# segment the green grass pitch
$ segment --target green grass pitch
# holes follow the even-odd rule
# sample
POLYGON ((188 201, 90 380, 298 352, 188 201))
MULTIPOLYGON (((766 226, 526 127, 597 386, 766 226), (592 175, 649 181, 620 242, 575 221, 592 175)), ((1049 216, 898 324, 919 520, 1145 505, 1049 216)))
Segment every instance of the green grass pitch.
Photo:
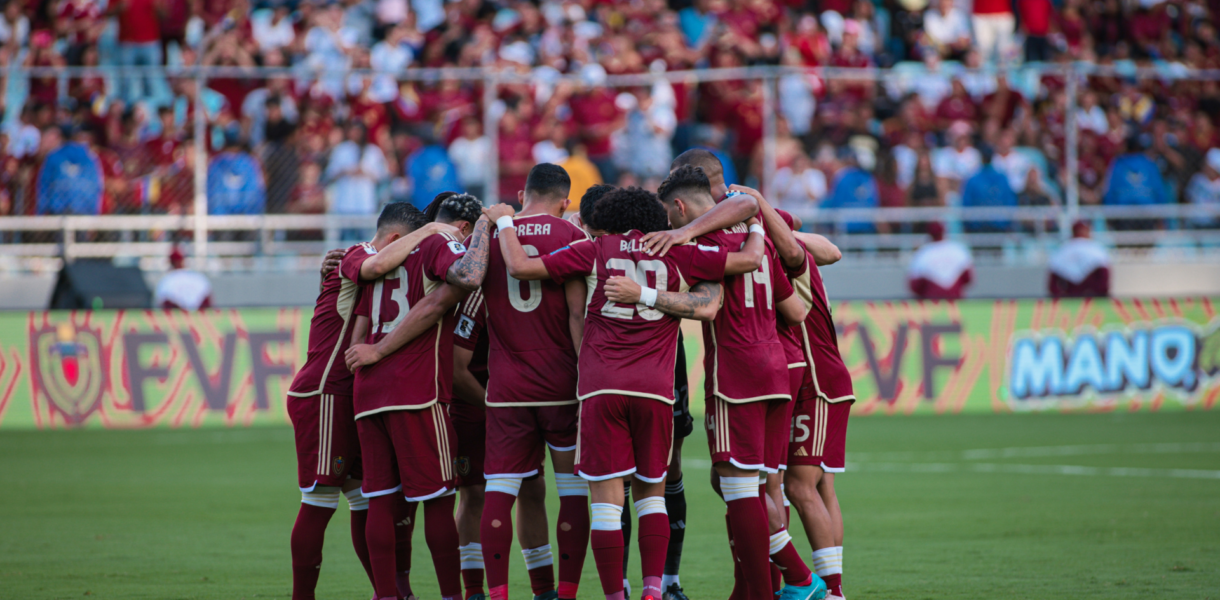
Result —
MULTIPOLYGON (((849 437, 849 472, 837 481, 846 519, 845 588, 852 599, 997 598, 1220 598, 1220 411, 1091 415, 965 416, 853 419, 849 437)), ((246 430, 18 432, 0 433, 5 492, 0 498, 0 598, 226 599, 290 597, 289 533, 299 501, 295 483, 291 432, 288 428, 266 427, 246 430)), ((706 442, 698 430, 686 445, 689 514, 682 580, 693 600, 725 600, 732 584, 725 539, 722 502, 709 490, 706 442)), ((340 508, 329 531, 318 597, 366 600, 372 592, 351 550, 345 508, 340 508)), ((422 599, 436 599, 435 580, 419 527, 412 583, 422 599)), ((581 589, 581 598, 601 598, 591 554, 581 589)), ((515 598, 530 598, 522 561, 514 563, 512 591, 515 598)), ((809 549, 799 528, 793 532, 805 557, 809 549)), ((633 579, 638 590, 638 557, 632 558, 633 579)))

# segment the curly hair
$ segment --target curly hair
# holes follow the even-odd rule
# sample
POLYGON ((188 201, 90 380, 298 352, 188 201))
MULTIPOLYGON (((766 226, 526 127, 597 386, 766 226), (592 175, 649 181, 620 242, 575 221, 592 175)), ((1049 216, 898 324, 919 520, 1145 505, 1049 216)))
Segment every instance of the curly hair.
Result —
POLYGON ((600 199, 609 193, 619 189, 615 186, 607 184, 597 184, 588 188, 581 198, 579 212, 582 222, 592 228, 599 230, 604 230, 603 228, 596 225, 593 220, 595 218, 594 209, 600 199))
POLYGON ((445 191, 436 195, 423 212, 429 222, 434 222, 436 219, 442 203, 446 200, 459 194, 457 192, 449 191, 445 191))
POLYGON ((444 223, 451 223, 457 221, 465 221, 473 225, 482 215, 482 202, 477 198, 468 194, 455 194, 441 202, 437 215, 437 221, 444 223))
POLYGON ((594 220, 592 226, 612 234, 619 234, 634 230, 647 233, 669 229, 668 216, 662 205, 653 193, 638 187, 629 187, 615 190, 602 197, 596 204, 593 216, 594 220))
POLYGON ((675 168, 659 186, 657 193, 659 199, 663 202, 668 203, 679 193, 688 192, 702 193, 707 195, 707 200, 711 200, 710 182, 702 168, 688 164, 675 168))

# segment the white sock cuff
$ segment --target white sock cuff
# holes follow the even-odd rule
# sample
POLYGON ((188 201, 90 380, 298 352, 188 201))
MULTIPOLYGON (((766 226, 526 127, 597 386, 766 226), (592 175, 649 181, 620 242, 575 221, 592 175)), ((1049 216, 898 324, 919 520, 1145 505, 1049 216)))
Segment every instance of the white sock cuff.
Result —
POLYGON ((767 481, 767 478, 768 474, 764 472, 760 472, 759 475, 759 482, 758 480, 759 485, 765 485, 767 481))
POLYGON ((537 548, 527 549, 522 549, 521 552, 527 566, 527 570, 531 570, 542 567, 552 565, 553 561, 551 546, 548 544, 537 548))
POLYGON ((621 531, 622 527, 621 518, 623 507, 608 503, 593 503, 591 506, 591 530, 612 531, 621 531))
POLYGON ((313 491, 307 492, 302 492, 302 503, 323 508, 336 509, 338 505, 341 492, 339 488, 317 486, 313 491))
POLYGON ((653 514, 667 514, 665 502, 663 497, 649 497, 635 501, 634 504, 638 518, 653 514))
POLYGON ((750 476, 743 477, 720 477, 722 494, 726 502, 749 498, 757 498, 759 495, 758 481, 756 477, 750 476))
POLYGON ((665 494, 668 495, 676 494, 684 492, 684 484, 682 479, 679 479, 678 481, 670 483, 666 483, 665 494))
POLYGON ((343 493, 347 500, 349 506, 349 510, 356 511, 367 510, 369 506, 369 500, 363 496, 361 487, 343 493))
POLYGON ((786 494, 785 484, 781 483, 780 486, 781 494, 783 501, 783 505, 786 507, 790 506, 790 502, 786 494))
POLYGON ((485 493, 497 492, 506 494, 517 497, 523 480, 519 478, 495 478, 487 480, 485 488, 485 493))
POLYGON ((470 543, 459 547, 460 559, 460 570, 479 570, 484 569, 484 563, 482 553, 482 546, 478 543, 470 543))
POLYGON ((555 475, 557 492, 559 497, 578 496, 583 496, 587 497, 589 494, 589 487, 587 481, 579 476, 572 474, 558 473, 555 475))
POLYGON ((842 573, 842 569, 841 548, 832 547, 830 548, 824 548, 813 552, 811 558, 811 565, 817 575, 821 577, 842 573))
POLYGON ((781 551, 790 543, 792 539, 788 531, 785 529, 777 532, 771 535, 769 543, 770 544, 769 555, 773 555, 781 551))

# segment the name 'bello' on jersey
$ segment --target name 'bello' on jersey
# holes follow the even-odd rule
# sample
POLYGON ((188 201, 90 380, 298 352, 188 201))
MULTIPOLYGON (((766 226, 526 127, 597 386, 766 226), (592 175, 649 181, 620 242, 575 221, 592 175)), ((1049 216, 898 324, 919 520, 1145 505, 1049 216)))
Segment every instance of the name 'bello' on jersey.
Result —
MULTIPOLYGON (((488 359, 489 381, 486 403, 494 405, 557 405, 577 402, 577 357, 573 345, 568 319, 569 313, 563 286, 555 281, 520 281, 509 276, 498 241, 492 240, 488 271, 482 288, 490 343, 488 359)), ((539 214, 515 217, 515 231, 526 253, 531 257, 549 254, 576 241, 587 239, 585 232, 570 222, 550 215, 539 214)))
MULTIPOLYGON (((372 414, 386 411, 423 408, 438 401, 451 398, 453 360, 452 356, 454 319, 447 317, 426 333, 419 336, 377 363, 358 369, 355 380, 355 410, 357 419, 372 414)), ((466 247, 447 234, 435 234, 423 240, 401 265, 374 282, 363 284, 356 315, 369 317, 371 321, 366 343, 376 343, 385 337, 407 317, 411 308, 442 285, 449 267, 464 255, 466 247)))
MULTIPOLYGON (((725 277, 723 284, 723 305, 713 321, 703 323, 705 350, 704 364, 707 377, 706 387, 712 393, 729 402, 746 402, 781 398, 791 399, 785 351, 779 340, 776 327, 776 305, 794 294, 773 246, 768 239, 760 268, 750 273, 725 277)), ((739 224, 731 229, 712 232, 699 238, 699 244, 719 246, 734 251, 741 249, 749 234, 745 224, 739 224)))
POLYGON ((673 247, 664 258, 643 253, 642 232, 632 231, 622 235, 606 235, 591 241, 579 241, 542 258, 550 277, 560 282, 572 277, 585 277, 590 288, 579 366, 578 397, 583 399, 600 394, 620 394, 653 398, 670 404, 674 402, 674 371, 680 320, 642 304, 624 305, 608 301, 604 293, 605 282, 612 276, 626 276, 640 284, 661 291, 684 292, 700 281, 721 281, 724 277, 728 251, 723 247, 689 244, 673 247))
POLYGON ((351 395, 353 376, 346 366, 344 355, 350 344, 352 317, 358 300, 359 284, 359 271, 364 261, 376 254, 376 250, 369 244, 363 243, 350 247, 345 254, 339 267, 327 275, 316 303, 314 313, 311 319, 306 360, 294 379, 288 395, 304 397, 325 393, 330 394, 351 395))
POLYGON ((841 402, 855 399, 850 374, 843 361, 837 346, 838 340, 829 301, 821 275, 812 255, 807 252, 803 265, 789 272, 795 292, 809 308, 808 314, 801 327, 808 359, 811 363, 815 393, 829 402, 841 402))

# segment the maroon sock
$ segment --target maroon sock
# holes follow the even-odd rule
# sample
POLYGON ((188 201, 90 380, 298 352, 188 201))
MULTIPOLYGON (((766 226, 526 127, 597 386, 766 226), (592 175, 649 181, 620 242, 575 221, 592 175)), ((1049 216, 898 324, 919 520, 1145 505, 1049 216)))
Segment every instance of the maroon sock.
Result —
MULTIPOLYGON (((772 535, 778 535, 782 532, 787 543, 780 549, 770 556, 773 563, 773 577, 782 573, 782 582, 788 585, 803 586, 809 585, 812 581, 812 572, 802 560, 790 537, 786 535, 786 528, 772 535)), ((779 579, 775 580, 774 586, 778 586, 779 579)))
POLYGON ((507 590, 510 554, 513 534, 512 511, 516 496, 508 493, 493 491, 486 491, 480 527, 480 538, 483 549, 484 565, 489 595, 492 600, 501 600, 507 597, 507 590))
POLYGON ((322 551, 326 527, 334 512, 335 508, 328 508, 302 503, 291 534, 290 544, 292 560, 293 582, 293 600, 313 600, 322 562, 322 551))
POLYGON ((731 556, 734 567, 734 586, 730 595, 729 600, 744 600, 746 595, 744 583, 742 581, 742 572, 740 562, 737 556, 733 538, 731 522, 728 514, 726 513, 725 518, 731 556))
POLYGON ((728 507, 734 543, 742 570, 742 574, 749 600, 770 600, 771 594, 769 560, 769 529, 765 510, 757 496, 728 501, 728 507))
POLYGON ((624 538, 621 530, 592 530, 590 538, 590 543, 603 592, 607 600, 623 600, 623 560, 624 538))
POLYGON ((463 584, 465 591, 465 598, 468 599, 475 595, 481 595, 485 593, 483 587, 483 569, 463 569, 461 573, 463 584))
POLYGON ((660 600, 662 593, 661 584, 670 533, 668 515, 662 512, 649 514, 638 518, 638 526, 639 530, 637 542, 639 546, 641 557, 641 570, 643 577, 642 596, 653 596, 656 600, 660 600))
POLYGON ((561 496, 556 535, 559 557, 558 577, 559 581, 558 595, 561 599, 572 600, 576 597, 589 543, 590 529, 589 496, 561 496))
POLYGON ((528 574, 533 594, 538 596, 548 592, 555 591, 555 578, 553 565, 547 565, 528 570, 528 574))
POLYGON ((773 593, 779 593, 783 586, 784 580, 783 575, 778 565, 773 560, 770 564, 770 574, 771 588, 773 593))
POLYGON ((435 568, 439 589, 443 600, 461 600, 460 555, 458 548, 458 534, 454 517, 455 495, 450 494, 424 502, 425 537, 435 568))
POLYGON ((397 580, 396 575, 394 510, 395 494, 379 496, 370 499, 366 527, 366 541, 369 551, 370 562, 373 573, 375 594, 377 598, 398 598, 397 580))
POLYGON ((350 518, 350 527, 353 546, 356 554, 367 574, 371 583, 373 582, 373 574, 371 565, 369 559, 369 554, 366 539, 366 531, 368 510, 352 510, 349 512, 350 518))
POLYGON ((395 494, 394 514, 396 549, 396 582, 399 593, 404 599, 411 596, 410 572, 412 560, 412 541, 416 514, 419 503, 406 501, 404 497, 395 494))
POLYGON ((822 578, 828 589, 828 595, 834 595, 842 597, 843 595, 841 587, 842 587, 842 574, 838 574, 828 575, 822 578))

